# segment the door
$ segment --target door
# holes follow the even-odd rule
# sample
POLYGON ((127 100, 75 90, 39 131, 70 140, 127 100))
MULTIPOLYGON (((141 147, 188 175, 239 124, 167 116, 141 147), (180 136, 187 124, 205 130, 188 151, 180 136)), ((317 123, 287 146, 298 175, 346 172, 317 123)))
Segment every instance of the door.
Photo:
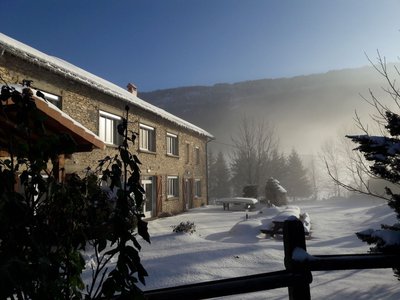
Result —
POLYGON ((192 183, 193 181, 194 180, 185 178, 184 181, 183 190, 184 188, 184 205, 185 205, 184 209, 187 210, 191 208, 193 208, 193 190, 192 183))
POLYGON ((154 178, 151 176, 145 178, 141 181, 143 189, 145 190, 143 211, 145 215, 146 219, 147 218, 155 216, 156 208, 156 198, 155 187, 154 178))

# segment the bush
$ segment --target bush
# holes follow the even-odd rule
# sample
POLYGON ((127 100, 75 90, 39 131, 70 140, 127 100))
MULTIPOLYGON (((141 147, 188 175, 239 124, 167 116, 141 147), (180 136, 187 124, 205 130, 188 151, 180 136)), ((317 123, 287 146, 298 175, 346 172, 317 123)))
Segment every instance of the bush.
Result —
POLYGON ((10 87, 3 85, 0 95, 1 116, 8 120, 14 120, 16 126, 13 134, 8 135, 9 141, 0 140, 0 149, 6 149, 10 156, 0 160, 0 299, 107 299, 119 296, 119 299, 140 296, 140 292, 136 286, 138 280, 144 284, 147 273, 140 261, 139 252, 141 247, 136 239, 137 234, 150 243, 146 222, 142 220, 143 189, 140 185, 140 160, 128 150, 128 140, 133 146, 136 135, 128 130, 128 107, 126 107, 126 116, 118 127, 118 131, 124 138, 118 155, 100 160, 98 168, 103 180, 110 183, 109 190, 118 190, 116 201, 111 202, 98 183, 98 175, 88 171, 84 179, 73 173, 65 178, 60 179, 57 167, 52 169, 48 163, 52 162, 53 166, 57 165, 59 155, 74 153, 72 138, 64 134, 46 132, 43 121, 44 117, 37 108, 31 90, 27 88, 21 93, 10 87), (91 281, 86 286, 82 274, 85 268, 85 261, 82 253, 90 248, 94 249, 96 262, 89 271, 92 275, 91 281), (117 261, 113 267, 108 264, 113 258, 117 261), (17 190, 16 185, 18 176, 21 189, 17 190), (12 104, 3 104, 10 100, 12 104))
POLYGON ((180 232, 192 234, 195 232, 196 232, 196 227, 194 223, 192 222, 186 221, 188 222, 182 222, 178 225, 174 226, 172 226, 173 228, 173 232, 178 233, 182 233, 180 232))
POLYGON ((257 198, 258 196, 258 186, 256 185, 248 185, 243 187, 243 194, 242 192, 243 197, 257 198))

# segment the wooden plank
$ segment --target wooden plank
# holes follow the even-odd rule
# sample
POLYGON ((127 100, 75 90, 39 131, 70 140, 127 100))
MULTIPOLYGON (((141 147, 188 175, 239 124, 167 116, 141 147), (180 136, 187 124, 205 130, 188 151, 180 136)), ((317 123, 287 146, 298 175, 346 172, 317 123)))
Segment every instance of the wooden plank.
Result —
MULTIPOLYGON (((284 235, 284 250, 285 256, 284 261, 286 269, 289 271, 302 273, 306 277, 310 277, 312 282, 312 277, 311 272, 307 270, 302 266, 293 261, 293 253, 296 248, 300 248, 306 251, 306 247, 303 223, 297 219, 285 220, 283 229, 284 235)), ((309 283, 300 282, 293 286, 288 286, 289 298, 291 300, 311 300, 311 296, 309 283)))
POLYGON ((172 299, 176 300, 180 299, 184 300, 189 299, 193 300, 198 299, 205 299, 254 292, 279 288, 301 284, 308 284, 311 282, 311 278, 303 275, 286 271, 279 271, 269 273, 259 274, 235 278, 218 280, 187 285, 175 287, 167 288, 144 292, 144 298, 150 300, 172 299))
POLYGON ((323 255, 311 256, 305 263, 306 267, 312 271, 324 271, 341 270, 364 269, 372 269, 393 268, 400 265, 400 255, 382 254, 346 254, 344 255, 323 255))

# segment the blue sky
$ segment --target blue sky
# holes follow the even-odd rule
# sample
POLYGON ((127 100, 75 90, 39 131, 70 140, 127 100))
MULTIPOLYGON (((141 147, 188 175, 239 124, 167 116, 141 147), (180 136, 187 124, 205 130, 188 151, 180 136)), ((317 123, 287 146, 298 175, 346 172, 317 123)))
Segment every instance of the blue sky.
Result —
POLYGON ((308 0, 164 0, 58 0, 1 0, 1 32, 46 53, 63 59, 122 87, 129 82, 135 83, 141 91, 145 91, 191 85, 211 85, 224 82, 230 83, 254 79, 286 77, 368 65, 364 52, 375 59, 377 49, 391 61, 397 61, 400 54, 400 1, 342 0, 338 1, 308 0))

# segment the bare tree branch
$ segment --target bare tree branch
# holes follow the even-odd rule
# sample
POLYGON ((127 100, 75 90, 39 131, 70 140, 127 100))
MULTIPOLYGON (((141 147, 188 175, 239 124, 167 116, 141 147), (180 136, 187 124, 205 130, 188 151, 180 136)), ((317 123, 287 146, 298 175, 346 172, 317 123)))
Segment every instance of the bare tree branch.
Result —
POLYGON ((336 184, 339 186, 340 186, 349 191, 358 193, 366 195, 372 196, 389 201, 390 199, 380 194, 374 193, 376 192, 371 191, 367 185, 368 189, 365 191, 360 190, 355 187, 348 184, 346 184, 336 178, 332 173, 328 164, 329 163, 326 163, 326 167, 328 174, 330 177, 334 182, 336 184))

